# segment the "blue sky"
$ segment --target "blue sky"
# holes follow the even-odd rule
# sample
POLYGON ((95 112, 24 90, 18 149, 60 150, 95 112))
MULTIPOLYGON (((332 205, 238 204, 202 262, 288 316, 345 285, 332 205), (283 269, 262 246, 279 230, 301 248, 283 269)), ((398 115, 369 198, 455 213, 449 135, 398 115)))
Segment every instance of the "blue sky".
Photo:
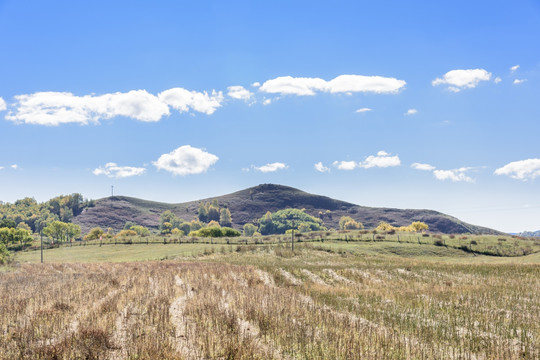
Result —
POLYGON ((539 1, 504 1, 402 2, 398 1, 360 2, 275 1, 264 4, 257 2, 108 1, 0 1, 0 200, 10 202, 29 195, 41 201, 59 194, 78 192, 93 199, 108 196, 112 184, 117 194, 169 202, 179 202, 224 194, 262 183, 278 183, 368 206, 436 209, 469 222, 511 232, 540 229, 540 108, 540 5, 539 1))

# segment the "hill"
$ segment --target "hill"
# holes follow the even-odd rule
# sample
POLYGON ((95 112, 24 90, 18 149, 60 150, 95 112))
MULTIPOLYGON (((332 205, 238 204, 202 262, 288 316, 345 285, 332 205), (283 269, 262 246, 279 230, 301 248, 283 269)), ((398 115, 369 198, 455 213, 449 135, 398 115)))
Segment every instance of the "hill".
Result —
POLYGON ((519 236, 530 237, 540 237, 540 230, 536 231, 526 231, 519 234, 518 234, 519 236))
POLYGON ((358 221, 362 222, 367 228, 374 227, 381 221, 385 221, 395 226, 403 226, 408 225, 413 221, 422 221, 429 225, 431 231, 445 233, 499 234, 496 230, 469 224, 451 216, 431 210, 417 209, 404 209, 365 207, 324 196, 311 194, 291 187, 271 184, 264 184, 226 195, 178 204, 172 204, 149 201, 130 197, 120 196, 109 197, 97 200, 94 207, 87 208, 80 214, 74 218, 74 222, 81 226, 83 233, 97 226, 104 228, 112 227, 116 231, 121 230, 127 220, 157 230, 160 215, 164 210, 169 210, 188 221, 196 218, 199 202, 209 202, 215 199, 222 206, 228 207, 232 215, 233 227, 240 228, 246 223, 256 221, 268 211, 272 212, 286 208, 304 208, 307 213, 314 216, 321 217, 327 227, 337 228, 339 220, 342 216, 349 216, 358 221))

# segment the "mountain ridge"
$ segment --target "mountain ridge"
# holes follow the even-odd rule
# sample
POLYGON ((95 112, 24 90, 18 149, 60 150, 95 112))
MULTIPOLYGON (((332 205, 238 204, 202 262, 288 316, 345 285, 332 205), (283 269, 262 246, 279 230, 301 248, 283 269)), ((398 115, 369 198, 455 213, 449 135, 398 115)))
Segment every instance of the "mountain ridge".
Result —
POLYGON ((429 225, 431 231, 445 233, 502 234, 499 231, 466 223, 452 216, 428 209, 404 209, 363 206, 321 195, 311 194, 292 187, 274 184, 262 184, 229 194, 176 204, 157 202, 124 196, 117 196, 100 199, 95 201, 95 206, 87 209, 74 218, 74 222, 80 225, 84 233, 97 225, 103 228, 111 227, 116 231, 121 230, 126 221, 132 221, 136 223, 156 230, 159 225, 159 216, 164 210, 169 210, 187 221, 197 218, 198 203, 217 200, 220 206, 229 208, 232 215, 233 227, 239 229, 246 223, 256 221, 268 211, 274 212, 286 208, 305 209, 306 213, 317 217, 321 217, 327 227, 337 228, 339 220, 342 216, 349 216, 356 220, 361 222, 368 228, 375 227, 381 221, 385 221, 395 226, 403 226, 408 225, 413 221, 423 221, 429 225))

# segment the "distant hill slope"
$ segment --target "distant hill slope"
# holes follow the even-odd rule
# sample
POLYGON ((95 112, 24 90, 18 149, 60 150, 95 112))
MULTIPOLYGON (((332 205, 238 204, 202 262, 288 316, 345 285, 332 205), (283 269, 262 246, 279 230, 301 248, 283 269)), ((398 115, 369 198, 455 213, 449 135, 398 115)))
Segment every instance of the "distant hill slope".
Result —
POLYGON ((536 231, 526 231, 519 234, 520 236, 529 237, 540 237, 540 230, 536 231))
POLYGON ((465 223, 454 217, 438 212, 430 210, 379 208, 361 206, 323 196, 310 194, 292 187, 270 184, 264 184, 226 195, 178 204, 170 204, 143 200, 129 197, 119 196, 97 200, 95 207, 85 209, 81 214, 74 218, 74 222, 81 225, 83 233, 97 226, 104 228, 112 227, 116 231, 122 229, 126 221, 132 221, 138 224, 154 229, 158 228, 160 214, 166 210, 170 210, 182 218, 188 221, 196 218, 199 202, 207 202, 217 199, 221 206, 227 206, 232 214, 234 228, 240 228, 246 223, 257 220, 268 211, 272 212, 286 208, 304 208, 307 213, 318 217, 320 212, 324 213, 323 220, 327 227, 337 228, 339 220, 342 216, 349 216, 356 220, 361 222, 368 228, 375 227, 382 220, 396 226, 408 225, 413 221, 422 221, 428 224, 431 231, 445 233, 499 234, 496 230, 465 223), (331 212, 326 215, 327 209, 331 212))

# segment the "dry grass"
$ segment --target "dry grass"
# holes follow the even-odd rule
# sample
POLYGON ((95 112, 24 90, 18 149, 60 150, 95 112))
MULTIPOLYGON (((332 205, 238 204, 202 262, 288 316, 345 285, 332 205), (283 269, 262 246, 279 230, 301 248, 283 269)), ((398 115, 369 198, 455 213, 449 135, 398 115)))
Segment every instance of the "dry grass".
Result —
POLYGON ((540 267, 535 265, 493 264, 457 264, 391 257, 368 257, 349 254, 340 255, 306 248, 284 256, 259 251, 210 255, 193 262, 164 262, 44 265, 23 265, 18 269, 0 274, 0 359, 398 359, 540 359, 540 267))

